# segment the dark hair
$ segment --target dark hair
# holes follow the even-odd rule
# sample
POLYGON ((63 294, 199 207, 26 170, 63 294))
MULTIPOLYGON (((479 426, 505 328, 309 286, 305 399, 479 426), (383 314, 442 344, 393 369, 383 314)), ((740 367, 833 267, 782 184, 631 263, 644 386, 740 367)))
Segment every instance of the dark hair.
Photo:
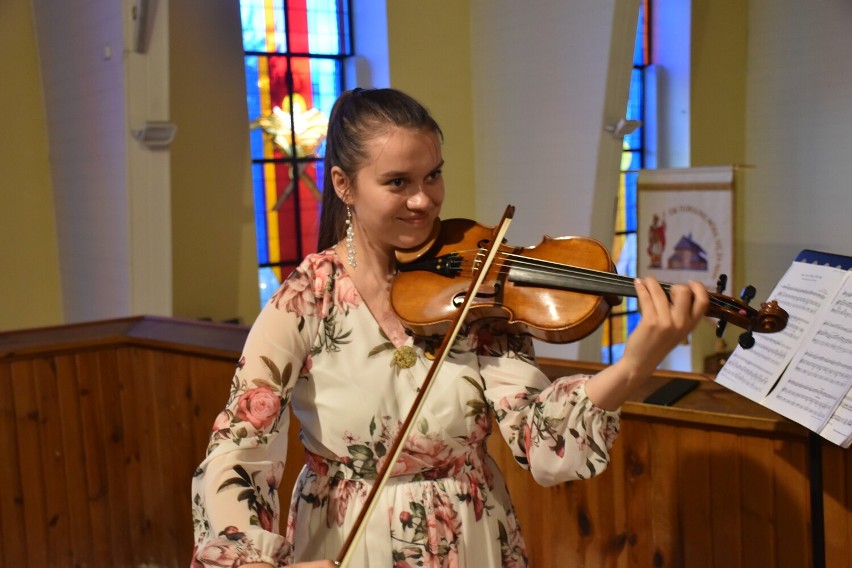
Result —
POLYGON ((351 180, 368 158, 366 143, 386 133, 393 127, 403 127, 417 129, 429 128, 443 138, 442 131, 427 109, 412 97, 396 89, 356 89, 345 92, 338 98, 332 109, 326 137, 322 207, 317 250, 321 251, 334 245, 343 237, 345 230, 345 205, 335 192, 331 177, 331 169, 337 165, 351 180))

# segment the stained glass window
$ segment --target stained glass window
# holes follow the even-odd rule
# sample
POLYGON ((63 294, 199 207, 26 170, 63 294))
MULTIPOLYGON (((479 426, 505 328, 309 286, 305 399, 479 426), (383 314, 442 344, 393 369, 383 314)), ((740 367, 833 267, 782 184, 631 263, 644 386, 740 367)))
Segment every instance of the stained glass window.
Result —
POLYGON ((262 305, 306 254, 316 249, 322 188, 322 162, 325 125, 333 104, 344 86, 344 58, 352 54, 350 10, 349 0, 240 0, 252 167, 252 176, 262 305))
MULTIPOLYGON (((618 196, 612 255, 616 262, 617 273, 636 277, 637 244, 636 239, 636 185, 639 171, 643 166, 643 139, 646 127, 642 126, 624 137, 620 171, 618 196)), ((645 90, 645 73, 649 63, 649 0, 644 0, 640 6, 628 103, 625 119, 644 122, 645 90)), ((613 310, 605 323, 602 342, 602 362, 613 363, 621 357, 627 337, 639 322, 638 301, 634 298, 625 298, 623 302, 613 310)))

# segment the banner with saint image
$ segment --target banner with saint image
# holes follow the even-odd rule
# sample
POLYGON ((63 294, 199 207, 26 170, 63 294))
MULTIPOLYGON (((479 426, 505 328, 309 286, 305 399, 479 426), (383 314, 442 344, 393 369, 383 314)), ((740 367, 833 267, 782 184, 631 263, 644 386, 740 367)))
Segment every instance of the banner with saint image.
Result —
POLYGON ((674 169, 644 170, 639 172, 637 184, 637 247, 637 271, 640 276, 652 276, 663 282, 676 283, 697 280, 713 291, 721 274, 727 275, 729 289, 734 281, 734 166, 674 169))

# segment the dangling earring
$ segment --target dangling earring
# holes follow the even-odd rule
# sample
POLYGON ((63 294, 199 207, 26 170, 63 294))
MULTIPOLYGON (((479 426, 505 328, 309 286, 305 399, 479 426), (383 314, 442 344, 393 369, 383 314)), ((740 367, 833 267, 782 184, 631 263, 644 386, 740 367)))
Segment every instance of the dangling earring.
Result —
POLYGON ((347 262, 351 268, 356 268, 357 265, 354 238, 354 230, 352 224, 352 215, 350 206, 346 205, 346 233, 345 244, 347 252, 347 262))

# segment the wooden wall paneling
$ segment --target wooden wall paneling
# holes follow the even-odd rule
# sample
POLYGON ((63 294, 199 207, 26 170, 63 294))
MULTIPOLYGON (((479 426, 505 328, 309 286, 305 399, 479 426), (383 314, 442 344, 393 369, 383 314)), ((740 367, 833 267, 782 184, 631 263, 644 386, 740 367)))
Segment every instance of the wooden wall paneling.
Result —
POLYGON ((121 450, 117 457, 123 468, 127 490, 123 497, 127 502, 128 517, 125 521, 128 532, 127 547, 134 551, 151 550, 150 518, 145 515, 145 500, 149 497, 144 488, 150 481, 145 472, 150 465, 143 462, 143 454, 142 443, 143 431, 142 422, 147 418, 139 410, 140 403, 145 395, 145 369, 137 369, 137 361, 133 359, 128 349, 120 349, 117 354, 118 375, 117 380, 119 392, 118 399, 115 403, 121 410, 121 416, 123 431, 121 450))
POLYGON ((164 443, 168 444, 171 464, 166 481, 169 485, 169 491, 173 496, 173 507, 168 516, 174 520, 172 529, 175 546, 175 558, 179 559, 179 566, 189 565, 191 557, 193 538, 193 527, 191 513, 191 483, 194 472, 204 457, 208 439, 215 417, 227 401, 228 386, 234 368, 230 361, 212 360, 173 355, 164 359, 171 382, 160 389, 160 409, 164 414, 163 429, 164 443), (208 384, 214 382, 223 388, 197 390, 194 385, 200 381, 208 384), (195 393, 204 394, 207 390, 214 390, 206 398, 194 397, 195 393), (178 445, 170 442, 176 438, 186 442, 178 445))
POLYGON ((579 541, 576 535, 575 517, 570 514, 574 510, 567 504, 576 498, 576 488, 571 484, 562 486, 558 489, 554 487, 545 488, 537 484, 530 473, 517 464, 497 431, 494 435, 500 436, 494 442, 503 446, 499 451, 503 453, 509 474, 501 465, 515 509, 525 542, 531 566, 549 566, 556 559, 566 565, 573 565, 580 556, 579 541))
POLYGON ((97 352, 84 351, 76 355, 75 361, 79 392, 81 423, 80 434, 85 455, 86 493, 88 498, 93 539, 92 548, 94 566, 105 566, 122 565, 121 559, 113 556, 120 551, 115 548, 121 538, 114 533, 121 529, 127 530, 128 520, 123 527, 116 526, 112 517, 110 501, 112 497, 105 451, 107 435, 105 431, 105 419, 104 414, 110 410, 105 405, 101 391, 100 369, 97 352))
MULTIPOLYGON (((139 519, 134 497, 138 496, 137 483, 144 489, 151 482, 147 479, 136 480, 135 475, 138 470, 132 462, 128 463, 125 451, 136 449, 128 442, 139 425, 135 423, 132 414, 135 405, 144 404, 142 399, 135 397, 130 408, 121 403, 127 392, 128 385, 133 384, 129 369, 120 363, 121 346, 115 348, 99 350, 86 355, 97 374, 93 379, 98 399, 98 419, 100 427, 99 451, 104 465, 106 484, 106 510, 110 524, 109 536, 113 561, 118 565, 135 566, 139 561, 132 553, 137 550, 135 529, 139 519)), ((144 456, 139 456, 139 463, 144 463, 144 456)))
POLYGON ((211 431, 217 416, 223 409, 228 399, 236 362, 209 361, 195 358, 191 361, 188 400, 191 405, 191 428, 193 432, 193 458, 194 466, 198 466, 205 457, 211 431))
POLYGON ((615 568, 627 565, 627 558, 626 549, 628 545, 626 501, 627 497, 625 460, 621 458, 620 445, 615 445, 611 453, 611 460, 607 470, 598 478, 590 481, 594 487, 594 491, 601 496, 598 500, 599 507, 595 515, 600 519, 599 526, 603 527, 600 538, 600 543, 603 548, 603 566, 615 568))
POLYGON ((199 358, 192 358, 190 365, 189 391, 186 396, 190 405, 191 427, 193 434, 193 447, 196 467, 205 457, 206 449, 215 419, 222 410, 227 402, 236 362, 211 361, 199 358))
POLYGON ((841 539, 845 533, 846 537, 843 546, 831 547, 838 552, 832 555, 832 560, 835 560, 838 566, 844 565, 852 568, 852 450, 835 447, 829 450, 829 455, 839 462, 844 464, 841 468, 843 473, 836 478, 840 487, 837 492, 840 500, 834 502, 842 505, 832 507, 833 511, 830 519, 837 519, 828 525, 841 539), (836 517, 833 513, 837 511, 836 517))
MULTIPOLYGON (((624 516, 618 514, 624 510, 622 506, 624 496, 619 473, 611 462, 606 471, 591 480, 574 483, 573 487, 583 487, 582 493, 587 496, 584 502, 580 502, 576 514, 578 518, 578 527, 583 528, 585 519, 588 534, 583 537, 583 555, 587 560, 587 564, 604 567, 616 567, 620 556, 623 552, 626 540, 624 536, 624 516)), ((565 514, 571 516, 571 509, 567 509, 565 514)))
POLYGON ((741 512, 738 505, 742 498, 742 489, 739 449, 740 436, 731 432, 720 431, 713 433, 709 453, 710 516, 712 536, 712 554, 714 565, 729 568, 741 567, 742 545, 740 537, 742 529, 741 512))
POLYGON ((19 432, 15 401, 13 394, 12 364, 0 363, 0 392, 9 393, 0 397, 0 436, 4 440, 0 447, 0 513, 0 532, 4 544, 0 553, 0 560, 6 566, 26 566, 25 546, 26 530, 24 519, 24 502, 19 457, 21 436, 19 432))
POLYGON ((772 439, 763 437, 744 437, 741 445, 742 499, 742 518, 743 528, 740 539, 749 546, 744 547, 742 565, 747 566, 777 566, 776 537, 773 527, 775 515, 774 490, 774 482, 772 469, 773 455, 772 439))
POLYGON ((679 491, 679 514, 682 530, 682 539, 684 551, 684 566, 695 566, 704 563, 713 567, 711 522, 710 513, 709 443, 709 434, 702 430, 685 427, 681 428, 671 427, 671 439, 678 445, 679 453, 675 472, 679 491))
POLYGON ((684 549, 682 545, 682 529, 680 521, 680 474, 678 470, 679 456, 679 447, 672 435, 672 427, 666 424, 658 424, 645 420, 632 420, 627 417, 625 428, 630 429, 634 423, 642 423, 649 450, 648 474, 650 479, 650 491, 645 509, 637 512, 637 523, 642 523, 642 515, 645 515, 645 527, 639 525, 634 528, 640 536, 645 532, 645 538, 650 540, 649 549, 639 565, 668 566, 684 566, 684 549))
POLYGON ((193 471, 191 465, 186 471, 178 469, 174 441, 180 439, 180 409, 176 404, 174 393, 177 361, 185 356, 164 351, 146 350, 131 347, 127 349, 133 362, 132 368, 136 371, 135 380, 145 392, 145 398, 149 403, 148 416, 142 418, 150 423, 151 428, 147 438, 149 451, 153 461, 142 461, 145 476, 155 481, 154 489, 158 492, 155 505, 149 509, 149 535, 162 545, 161 550, 146 560, 150 563, 157 562, 165 566, 171 566, 186 548, 186 543, 177 543, 177 530, 178 518, 183 522, 191 522, 187 514, 189 503, 187 487, 193 471))
POLYGON ((793 568, 811 565, 812 551, 810 532, 810 522, 809 485, 807 461, 807 438, 789 439, 782 438, 774 441, 773 472, 775 479, 775 501, 778 565, 793 568))
POLYGON ((76 357, 72 354, 58 354, 53 359, 53 364, 56 370, 56 383, 62 428, 61 436, 65 467, 62 473, 66 480, 67 493, 65 500, 69 520, 71 525, 72 547, 69 564, 76 566, 95 566, 93 541, 95 537, 93 533, 86 469, 85 450, 81 433, 83 428, 80 402, 83 396, 78 383, 76 367, 76 357))
MULTIPOLYGON (((149 563, 157 562, 162 566, 177 566, 179 558, 184 560, 183 567, 188 562, 187 541, 179 542, 181 526, 191 522, 189 512, 188 485, 195 467, 186 464, 181 454, 187 454, 184 444, 176 444, 175 440, 189 440, 186 418, 186 405, 179 393, 185 376, 185 354, 155 351, 142 352, 148 362, 146 377, 136 377, 150 385, 152 400, 155 411, 155 438, 160 458, 159 463, 153 465, 162 487, 157 514, 152 520, 159 538, 162 538, 163 547, 150 556, 149 563)), ((141 350, 131 346, 128 351, 134 355, 141 350)))
MULTIPOLYGON (((592 526, 593 522, 588 513, 586 487, 574 482, 545 488, 537 484, 531 474, 517 465, 512 457, 510 475, 515 474, 517 478, 516 485, 523 488, 522 499, 531 494, 535 495, 535 503, 526 516, 535 517, 536 526, 531 530, 521 522, 521 526, 532 566, 542 563, 546 565, 563 563, 568 566, 582 564, 588 560, 588 541, 593 530, 592 526), (533 542, 527 535, 531 532, 535 533, 533 542)), ((513 502, 517 509, 526 509, 530 502, 519 503, 513 494, 513 502)), ((505 451, 511 453, 502 441, 505 451)))
MULTIPOLYGON (((616 442, 616 446, 621 445, 621 455, 614 455, 613 459, 623 459, 625 466, 625 475, 627 523, 626 529, 627 551, 627 566, 652 566, 657 552, 656 542, 660 535, 656 527, 649 527, 647 511, 653 510, 654 482, 652 475, 652 461, 651 434, 652 426, 644 420, 628 421, 623 420, 619 437, 616 442)), ((668 551, 662 550, 664 557, 668 551)), ((665 538, 670 535, 661 535, 665 538)))
MULTIPOLYGON (((603 526, 598 521, 601 512, 593 507, 593 492, 597 484, 581 481, 577 481, 546 488, 538 487, 533 478, 528 474, 525 479, 526 483, 536 486, 545 501, 557 505, 556 510, 541 521, 549 525, 548 541, 541 550, 546 554, 548 550, 563 550, 563 555, 573 559, 572 563, 565 562, 565 565, 603 565, 598 540, 606 538, 603 526)), ((548 561, 558 566, 558 562, 552 557, 548 561)))
POLYGON ((170 457, 170 467, 166 472, 172 503, 169 518, 174 519, 170 526, 170 537, 174 544, 174 553, 172 557, 177 560, 179 566, 190 566, 193 537, 190 490, 193 473, 203 457, 203 449, 199 450, 200 432, 193 432, 195 421, 193 410, 195 403, 191 397, 192 391, 193 357, 172 355, 167 361, 169 379, 160 390, 160 407, 166 409, 163 435, 170 457), (182 444, 175 444, 173 440, 183 440, 182 444))
POLYGON ((32 361, 34 386, 36 390, 38 410, 38 423, 41 435, 41 461, 45 482, 43 488, 47 526, 47 541, 43 544, 49 559, 72 558, 70 526, 72 521, 69 517, 66 497, 69 491, 64 473, 67 468, 64 457, 60 405, 57 384, 58 378, 52 358, 37 358, 32 361))
POLYGON ((14 403, 18 438, 18 451, 17 462, 19 466, 22 493, 24 538, 27 561, 32 566, 48 566, 47 549, 46 545, 47 537, 46 498, 44 494, 45 479, 40 449, 42 442, 39 424, 40 420, 33 365, 31 361, 18 361, 11 364, 11 392, 14 403))
POLYGON ((824 520, 825 534, 825 550, 827 566, 852 567, 852 516, 849 512, 852 508, 852 450, 840 448, 825 442, 822 449, 823 455, 824 520))

